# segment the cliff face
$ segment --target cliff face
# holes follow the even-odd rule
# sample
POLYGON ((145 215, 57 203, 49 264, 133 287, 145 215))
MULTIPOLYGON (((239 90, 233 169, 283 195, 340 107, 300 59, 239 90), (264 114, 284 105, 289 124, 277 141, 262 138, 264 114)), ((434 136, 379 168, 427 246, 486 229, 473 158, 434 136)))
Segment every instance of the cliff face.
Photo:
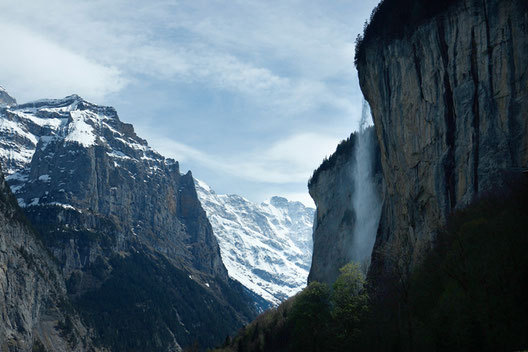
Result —
POLYGON ((528 168, 528 3, 523 0, 502 1, 498 0, 464 0, 458 1, 402 37, 389 39, 371 37, 363 43, 362 56, 357 62, 361 88, 371 108, 381 151, 381 159, 387 191, 373 257, 373 274, 378 273, 391 262, 404 260, 412 265, 429 244, 437 228, 454 209, 463 207, 477 197, 501 182, 505 174, 528 168))
POLYGON ((30 351, 41 346, 50 351, 83 351, 93 349, 86 329, 80 321, 78 316, 66 308, 70 304, 66 292, 66 286, 55 263, 45 250, 40 242, 36 240, 34 232, 29 228, 14 198, 0 173, 0 315, 1 319, 0 330, 0 351, 30 351))
POLYGON ((16 105, 16 100, 8 94, 6 90, 1 86, 0 87, 0 106, 9 106, 16 105))
POLYGON ((38 230, 44 244, 57 261, 70 298, 82 318, 94 331, 99 345, 115 350, 129 349, 146 350, 177 350, 193 343, 198 336, 203 336, 199 342, 204 346, 214 345, 245 323, 257 313, 252 301, 241 285, 229 279, 220 256, 220 250, 209 222, 197 196, 192 173, 181 174, 178 163, 162 156, 150 148, 146 141, 136 135, 132 125, 121 122, 114 108, 94 105, 75 95, 62 99, 40 101, 0 109, 0 160, 5 167, 7 182, 32 225, 38 230))
MULTIPOLYGON (((359 137, 358 133, 353 133, 350 138, 340 144, 335 153, 316 170, 309 183, 309 193, 317 205, 313 228, 313 250, 312 263, 308 279, 309 282, 316 281, 331 284, 335 281, 339 274, 339 269, 346 264, 355 259, 355 235, 354 231, 357 217, 353 202, 354 195, 356 191, 354 185, 354 173, 357 166, 356 153, 359 137)), ((383 185, 381 172, 379 147, 377 146, 374 128, 368 128, 366 132, 373 148, 371 159, 373 174, 380 198, 383 191, 383 185)))

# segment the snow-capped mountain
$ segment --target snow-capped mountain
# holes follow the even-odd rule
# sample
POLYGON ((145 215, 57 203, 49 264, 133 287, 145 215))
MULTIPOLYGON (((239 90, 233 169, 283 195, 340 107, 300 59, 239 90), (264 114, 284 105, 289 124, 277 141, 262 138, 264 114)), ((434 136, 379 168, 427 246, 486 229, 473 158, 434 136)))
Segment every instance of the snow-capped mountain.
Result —
POLYGON ((220 255, 220 249, 209 222, 197 196, 191 172, 182 174, 176 161, 164 157, 149 147, 146 141, 137 136, 132 125, 121 121, 114 108, 95 105, 73 94, 63 99, 42 100, 20 105, 6 97, 0 107, 0 161, 8 183, 26 217, 58 264, 70 298, 79 304, 79 313, 98 337, 111 346, 122 346, 125 340, 134 342, 133 350, 174 350, 191 345, 199 335, 204 346, 214 346, 252 319, 257 314, 259 299, 240 284, 229 278, 220 255))
POLYGON ((138 168, 139 164, 146 172, 145 176, 149 179, 164 172, 166 168, 178 164, 174 160, 165 158, 148 146, 147 142, 136 135, 132 125, 120 121, 115 110, 111 107, 104 107, 88 102, 75 94, 62 99, 46 99, 5 108, 0 111, 0 161, 13 192, 17 197, 19 204, 23 207, 38 204, 40 200, 47 204, 47 198, 54 197, 60 200, 68 199, 68 194, 60 195, 61 189, 56 190, 55 180, 65 181, 64 173, 73 174, 80 167, 86 166, 73 161, 67 166, 63 161, 68 159, 64 154, 57 161, 57 153, 65 152, 72 156, 93 148, 103 151, 106 158, 115 169, 138 168), (34 183, 49 184, 49 192, 41 199, 27 199, 26 195, 28 188, 34 188, 34 183), (44 163, 37 176, 29 174, 36 171, 30 164, 35 157, 60 162, 55 165, 44 163))
POLYGON ((195 179, 197 193, 210 221, 221 249, 221 256, 230 276, 272 304, 277 304, 301 290, 306 284, 312 256, 312 223, 315 209, 306 207, 300 202, 293 202, 281 197, 272 197, 269 201, 257 204, 237 195, 218 195, 205 183, 195 179))

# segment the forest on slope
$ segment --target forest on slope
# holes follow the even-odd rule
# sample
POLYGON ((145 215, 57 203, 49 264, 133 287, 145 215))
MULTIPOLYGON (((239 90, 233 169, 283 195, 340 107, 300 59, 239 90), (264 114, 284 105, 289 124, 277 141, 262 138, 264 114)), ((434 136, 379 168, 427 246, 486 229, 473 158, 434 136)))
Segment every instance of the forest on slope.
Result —
MULTIPOLYGON (((528 128, 527 120, 528 90, 526 71, 528 66, 528 5, 525 1, 469 0, 440 1, 384 0, 375 9, 356 48, 356 61, 362 90, 372 110, 383 172, 383 208, 370 268, 365 278, 352 264, 344 265, 337 280, 324 283, 312 281, 305 290, 276 309, 263 314, 222 347, 221 351, 460 351, 526 350, 528 346, 528 261, 525 253, 528 246, 528 128), (339 299, 341 292, 347 292, 346 299, 339 299)), ((340 185, 327 181, 322 192, 351 192, 342 182, 343 166, 352 161, 354 146, 348 141, 315 172, 310 184, 318 181, 323 173, 339 174, 340 185)), ((327 246, 341 246, 340 234, 328 234, 327 246)), ((325 215, 343 205, 325 203, 325 215)), ((322 257, 331 265, 342 258, 322 257)))
POLYGON ((426 350, 459 351, 477 350, 481 351, 522 350, 528 346, 528 303, 525 299, 528 295, 528 257, 524 254, 528 244, 528 175, 512 175, 506 180, 507 186, 485 196, 451 216, 446 226, 440 229, 432 250, 423 258, 420 265, 410 272, 408 252, 393 258, 391 280, 382 287, 371 285, 355 264, 348 264, 341 269, 341 274, 332 286, 313 281, 304 291, 275 308, 264 313, 223 345, 218 351, 285 351, 419 351, 426 350))

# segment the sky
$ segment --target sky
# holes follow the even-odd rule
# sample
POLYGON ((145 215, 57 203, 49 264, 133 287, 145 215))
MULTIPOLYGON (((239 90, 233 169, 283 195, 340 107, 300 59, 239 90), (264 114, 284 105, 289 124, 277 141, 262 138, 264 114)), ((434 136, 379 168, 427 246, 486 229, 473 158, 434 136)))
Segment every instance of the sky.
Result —
POLYGON ((238 194, 257 203, 278 195, 313 206, 307 187, 307 180, 325 157, 332 154, 340 140, 347 138, 358 126, 361 115, 362 96, 353 62, 355 39, 378 0, 188 0, 184 1, 172 0, 56 0, 38 1, 0 0, 0 30, 3 46, 0 62, 0 84, 20 103, 43 98, 61 98, 75 93, 92 102, 115 107, 121 120, 133 124, 137 134, 163 155, 179 160, 182 173, 189 170, 219 193, 238 194))

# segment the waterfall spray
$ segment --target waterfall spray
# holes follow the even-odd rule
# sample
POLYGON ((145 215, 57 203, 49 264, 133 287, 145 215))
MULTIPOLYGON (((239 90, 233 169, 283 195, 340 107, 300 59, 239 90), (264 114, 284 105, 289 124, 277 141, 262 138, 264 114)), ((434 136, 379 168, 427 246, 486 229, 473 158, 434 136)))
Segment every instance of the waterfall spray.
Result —
POLYGON ((370 259, 376 236, 381 210, 381 204, 374 179, 373 160, 374 147, 368 128, 371 121, 370 110, 367 102, 363 100, 362 114, 356 141, 355 156, 356 163, 353 172, 353 176, 354 192, 352 198, 352 204, 356 217, 353 232, 353 240, 352 257, 354 261, 359 263, 366 269, 370 264, 370 259))

